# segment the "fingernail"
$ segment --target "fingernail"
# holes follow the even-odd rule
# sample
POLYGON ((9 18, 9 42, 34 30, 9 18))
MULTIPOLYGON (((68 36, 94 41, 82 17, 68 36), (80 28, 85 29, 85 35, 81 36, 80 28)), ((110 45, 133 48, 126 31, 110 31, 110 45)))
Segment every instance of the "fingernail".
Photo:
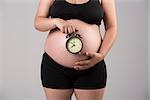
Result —
POLYGON ((88 55, 88 52, 86 52, 86 55, 88 55))

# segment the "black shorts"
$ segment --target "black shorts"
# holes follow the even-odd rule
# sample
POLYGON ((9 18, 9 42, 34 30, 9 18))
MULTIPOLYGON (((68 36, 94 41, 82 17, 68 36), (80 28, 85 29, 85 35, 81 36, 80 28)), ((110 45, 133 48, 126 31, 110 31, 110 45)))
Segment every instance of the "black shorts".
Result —
POLYGON ((76 70, 73 68, 71 68, 65 67, 61 65, 56 62, 45 52, 43 54, 41 65, 41 78, 42 86, 44 87, 56 89, 69 89, 73 88, 80 89, 97 89, 104 88, 106 86, 107 74, 106 65, 104 59, 88 69, 82 70, 76 70))

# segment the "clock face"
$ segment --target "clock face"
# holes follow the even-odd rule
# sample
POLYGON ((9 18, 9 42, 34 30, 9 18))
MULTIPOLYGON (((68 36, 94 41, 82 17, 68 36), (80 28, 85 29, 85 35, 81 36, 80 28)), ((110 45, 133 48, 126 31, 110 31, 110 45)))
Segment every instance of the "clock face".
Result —
POLYGON ((69 51, 70 52, 75 54, 76 53, 80 52, 82 48, 83 45, 80 39, 76 37, 71 37, 73 38, 69 38, 67 42, 66 46, 69 51))

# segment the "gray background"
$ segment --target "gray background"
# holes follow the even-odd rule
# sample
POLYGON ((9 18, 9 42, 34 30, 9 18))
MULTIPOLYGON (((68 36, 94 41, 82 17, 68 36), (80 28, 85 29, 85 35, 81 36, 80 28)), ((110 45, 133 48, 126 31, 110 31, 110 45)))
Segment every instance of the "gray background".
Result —
MULTIPOLYGON (((33 22, 35 14, 37 8, 38 0, 7 0, 3 1, 1 0, 0 3, 0 100, 45 100, 45 96, 42 87, 40 79, 40 65, 42 57, 44 42, 48 32, 42 32, 35 30, 33 26, 33 22)), ((116 41, 111 50, 108 54, 105 59, 107 66, 108 77, 107 81, 107 85, 104 97, 104 100, 148 100, 149 94, 148 90, 150 90, 148 82, 150 83, 150 79, 148 76, 148 71, 150 71, 148 60, 148 54, 150 58, 150 53, 148 53, 148 46, 150 49, 150 41, 148 41, 149 37, 150 29, 148 22, 150 23, 150 20, 148 20, 149 11, 150 11, 148 0, 116 0, 117 15, 118 21, 118 28, 117 37, 116 41)), ((75 100, 74 94, 72 99, 75 100)))

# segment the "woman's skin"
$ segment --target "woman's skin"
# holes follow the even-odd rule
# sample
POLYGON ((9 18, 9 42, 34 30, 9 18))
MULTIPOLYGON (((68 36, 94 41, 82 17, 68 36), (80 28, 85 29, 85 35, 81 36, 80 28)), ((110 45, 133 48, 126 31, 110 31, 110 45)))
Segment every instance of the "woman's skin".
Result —
MULTIPOLYGON (((117 22, 115 6, 115 0, 99 0, 100 4, 102 7, 105 13, 104 16, 104 20, 105 32, 102 44, 101 45, 101 49, 100 47, 99 53, 95 53, 87 52, 88 53, 82 52, 81 54, 92 57, 90 58, 93 59, 97 59, 97 63, 99 61, 103 59, 107 54, 111 48, 116 38, 117 28, 117 22)), ((49 7, 53 4, 54 0, 40 0, 40 2, 38 6, 37 12, 35 17, 34 26, 37 30, 44 32, 51 30, 57 27, 58 29, 59 27, 60 31, 64 33, 65 34, 74 32, 76 30, 74 26, 72 26, 69 22, 59 18, 48 18, 49 7)), ((74 92, 77 99, 78 100, 102 100, 104 95, 104 92, 105 88, 89 90, 83 89, 55 89, 47 88, 43 87, 44 90, 46 95, 47 100, 71 100, 72 93, 74 92)), ((89 64, 94 65, 96 62, 90 61, 85 60, 85 61, 76 62, 76 66, 78 66, 82 71, 82 66, 89 64)), ((66 2, 80 4, 87 2, 89 1, 87 0, 66 0, 66 2)))
POLYGON ((100 55, 98 60, 98 57, 99 53, 97 53, 100 45, 101 43, 101 37, 102 39, 100 32, 99 26, 95 24, 89 24, 83 21, 76 19, 68 19, 70 20, 65 20, 68 22, 77 29, 77 33, 81 35, 83 44, 84 46, 82 50, 82 52, 86 51, 96 54, 94 55, 98 54, 97 56, 93 56, 91 59, 87 60, 85 60, 91 62, 91 64, 89 64, 82 66, 77 66, 75 63, 79 61, 84 60, 88 58, 86 55, 74 54, 72 54, 66 50, 65 44, 66 42, 66 34, 65 34, 58 29, 54 29, 50 32, 49 33, 46 39, 44 47, 45 52, 56 61, 60 64, 66 67, 73 68, 80 67, 80 70, 88 69, 88 68, 93 66, 93 64, 95 64, 100 61, 102 57, 100 55), (65 57, 65 61, 64 59, 65 57))

